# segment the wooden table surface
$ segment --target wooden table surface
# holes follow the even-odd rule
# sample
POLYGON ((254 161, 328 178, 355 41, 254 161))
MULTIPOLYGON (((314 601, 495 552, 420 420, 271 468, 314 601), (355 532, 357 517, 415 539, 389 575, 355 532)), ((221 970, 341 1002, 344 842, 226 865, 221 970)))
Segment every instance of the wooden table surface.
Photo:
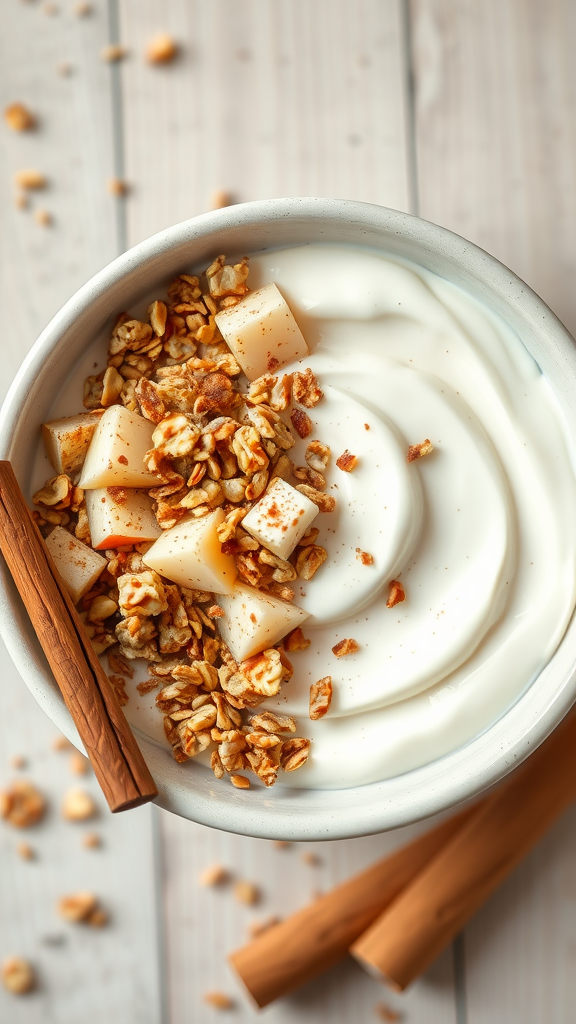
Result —
MULTIPOLYGON (((576 121, 575 4, 569 0, 168 0, 93 0, 90 12, 80 16, 73 0, 4 0, 0 38, 1 104, 22 100, 39 116, 37 131, 17 134, 0 124, 1 186, 2 395, 40 330, 77 287, 124 249, 163 227, 206 210, 215 189, 228 190, 237 201, 287 195, 320 195, 358 199, 407 210, 453 229, 489 250, 528 281, 572 330, 576 331, 576 121), (28 211, 15 208, 13 174, 29 166, 48 175, 48 189, 33 195, 28 211), (148 40, 165 30, 182 46, 176 62, 153 68, 142 57, 148 40), (118 41, 128 49, 124 61, 107 65, 99 55, 104 46, 118 41), (131 183, 127 198, 109 196, 105 183, 114 175, 131 183), (54 222, 47 228, 33 219, 35 209, 49 210, 54 222)), ((46 822, 22 836, 0 827, 0 958, 18 952, 34 961, 41 981, 36 993, 18 1000, 0 990, 1 1024, 203 1024, 219 1017, 201 998, 211 988, 229 993, 237 1002, 227 1018, 241 1023, 257 1019, 225 964, 225 952, 242 942, 251 919, 286 913, 402 842, 415 831, 315 846, 316 865, 304 862, 302 843, 280 850, 270 843, 215 832, 149 807, 114 818, 108 815, 92 778, 80 781, 99 801, 100 850, 82 849, 83 828, 61 821, 58 802, 72 783, 67 754, 52 751, 53 729, 3 653, 0 677, 0 784, 18 773, 9 765, 12 755, 27 755, 27 774, 45 790, 52 807, 46 822), (111 914, 110 926, 99 931, 68 928, 54 913, 56 898, 79 888, 96 891, 111 914), (235 903, 230 887, 202 889, 197 873, 216 862, 261 887, 261 903, 252 909, 235 903), (15 845, 24 837, 38 852, 33 862, 18 858, 15 845)), ((576 808, 562 819, 422 980, 402 998, 387 993, 351 962, 263 1013, 272 1024, 376 1021, 375 1006, 382 1001, 410 1024, 572 1024, 576 999, 576 808)))

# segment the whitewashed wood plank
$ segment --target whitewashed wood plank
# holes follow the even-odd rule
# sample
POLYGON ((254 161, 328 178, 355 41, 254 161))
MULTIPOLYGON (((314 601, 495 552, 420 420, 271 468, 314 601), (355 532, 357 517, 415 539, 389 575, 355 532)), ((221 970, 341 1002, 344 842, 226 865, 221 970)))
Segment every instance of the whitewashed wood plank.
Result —
MULTIPOLYGON (((201 1019, 203 994, 214 989, 226 993, 236 1001, 235 1021, 249 1022, 257 1017, 240 983, 226 962, 226 955, 247 941, 249 921, 285 916, 311 900, 316 891, 326 891, 405 842, 417 831, 413 828, 375 837, 348 841, 306 844, 296 843, 279 850, 272 842, 235 836, 196 825, 162 812, 165 895, 165 930, 167 937, 167 981, 172 1022, 179 1021, 186 1011, 192 1018, 201 1019), (240 906, 233 897, 233 880, 253 881, 261 891, 261 900, 253 907, 240 906), (207 890, 198 883, 198 876, 205 868, 219 863, 230 872, 230 883, 207 890), (306 863, 303 857, 314 854, 316 865, 306 863)), ((410 991, 400 997, 366 975, 350 958, 299 991, 263 1011, 261 1018, 273 1024, 323 1024, 348 1024, 352 1021, 376 1021, 375 1008, 379 1002, 398 1012, 411 1024, 457 1024, 453 986, 452 950, 447 951, 410 991)))
MULTIPOLYGON (((37 991, 19 1001, 0 988, 0 1020, 4 1022, 71 1024, 90 1019, 90 1024, 156 1024, 163 1019, 159 957, 155 845, 157 829, 155 810, 144 808, 114 817, 108 812, 93 776, 78 780, 68 772, 68 756, 50 750, 55 729, 36 704, 1 647, 0 652, 0 787, 11 778, 10 757, 24 753, 30 762, 24 774, 37 783, 49 799, 50 810, 45 822, 21 835, 0 822, 0 960, 13 953, 29 957, 39 973, 37 991), (96 892, 110 914, 110 925, 100 930, 68 927, 57 917, 55 907, 59 896, 82 888, 96 892), (62 821, 59 809, 64 791, 76 783, 93 793, 99 808, 98 820, 82 828, 62 821), (85 850, 80 837, 90 828, 103 837, 101 849, 85 850), (25 839, 38 853, 33 862, 19 859, 15 845, 25 839)), ((14 100, 26 103, 39 117, 39 130, 30 134, 12 134, 3 123, 0 129, 0 155, 3 171, 0 195, 2 222, 0 297, 3 311, 2 358, 0 365, 0 395, 4 394, 23 356, 52 314, 85 280, 117 254, 115 201, 106 193, 106 180, 113 172, 111 70, 100 61, 100 50, 108 40, 107 6, 97 2, 89 18, 73 16, 71 3, 49 18, 38 4, 13 4, 0 32, 0 59, 2 63, 1 107, 14 100), (34 222, 31 210, 19 211, 13 205, 12 174, 23 167, 35 167, 47 175, 50 187, 32 197, 32 209, 46 207, 55 219, 48 230, 34 222), (56 65, 69 60, 74 71, 69 78, 56 76, 56 65)))
POLYGON ((12 133, 1 119, 0 134, 2 225, 0 248, 3 321, 2 344, 3 397, 5 389, 29 347, 55 312, 89 277, 117 255, 114 201, 106 192, 106 181, 113 173, 111 117, 110 68, 100 60, 100 51, 108 40, 106 5, 100 0, 89 17, 79 18, 72 13, 73 3, 67 3, 52 17, 43 13, 44 6, 37 3, 13 3, 4 13, 0 38, 0 109, 15 101, 23 102, 38 116, 38 128, 30 132, 12 133), (48 188, 31 194, 29 210, 15 209, 13 175, 24 167, 37 169, 47 176, 48 188), (51 227, 41 227, 32 217, 36 209, 46 209, 54 219, 51 227), (70 63, 70 76, 58 75, 57 66, 70 63))
MULTIPOLYGON (((576 23, 576 9, 569 1, 551 0, 544 5, 534 0, 413 0, 411 7, 416 91, 415 102, 416 144, 421 215, 449 227, 485 247, 528 281, 548 302, 574 333, 576 326, 574 221, 576 202, 573 185, 576 162, 576 129, 573 116, 576 78, 572 47, 576 23)), ((464 941, 468 1024, 486 1024, 496 1020, 514 1024, 533 1024, 545 1020, 566 1024, 573 1020, 576 983, 572 961, 574 946, 574 845, 576 837, 576 811, 572 811, 559 823, 467 928, 464 941)))
POLYGON ((228 190, 237 201, 292 195, 319 195, 354 198, 406 209, 408 204, 404 92, 404 50, 399 0, 275 0, 250 0, 240 5, 221 0, 173 0, 160 10, 154 0, 121 0, 121 37, 132 53, 121 69, 125 106, 126 171, 134 190, 128 205, 128 233, 131 244, 168 225, 206 210, 214 189, 228 190), (147 42, 158 31, 168 31, 181 45, 181 57, 170 66, 150 67, 142 57, 147 42))

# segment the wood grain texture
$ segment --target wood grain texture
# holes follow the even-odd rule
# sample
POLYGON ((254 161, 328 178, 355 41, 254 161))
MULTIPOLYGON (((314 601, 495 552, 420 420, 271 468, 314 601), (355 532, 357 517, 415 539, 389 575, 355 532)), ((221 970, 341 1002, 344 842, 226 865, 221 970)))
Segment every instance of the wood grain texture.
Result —
POLYGON ((400 0, 252 0, 239 5, 223 0, 173 0, 160 11, 155 0, 121 0, 121 34, 132 53, 121 69, 125 119, 125 165, 134 192, 128 205, 128 237, 131 244, 164 227, 207 210, 214 189, 225 189, 238 201, 284 196, 313 195, 358 199, 406 209, 408 204, 404 48, 400 0), (141 59, 147 42, 159 30, 170 32, 181 47, 179 59, 169 66, 151 67, 141 59))
MULTIPOLYGON (((483 0, 411 0, 416 138, 421 216, 451 228, 489 250, 524 278, 544 298, 572 332, 576 334, 576 294, 573 280, 576 267, 575 216, 576 127, 573 114, 576 95, 576 68, 573 57, 576 7, 568 0, 483 0)), ((576 833, 575 807, 568 812, 469 925, 464 938, 467 1024, 491 1024, 496 1020, 509 1024, 572 1023, 576 993, 574 970, 575 927, 574 884, 576 833)))
MULTIPOLYGON (((51 806, 46 821, 21 834, 0 821, 0 960, 14 952, 31 958, 39 974, 39 989, 19 1001, 0 988, 0 1021, 4 1024, 156 1024, 163 1020, 156 899, 156 809, 140 808, 125 816, 110 816, 92 773, 79 779, 69 773, 68 754, 51 751, 55 731, 16 672, 6 651, 0 644, 0 787, 16 774, 32 779, 48 797, 51 806), (55 907, 59 896, 82 889, 94 890, 110 914, 110 925, 100 931, 68 926, 57 917, 55 907), (75 785, 88 789, 98 806, 98 819, 83 826, 62 821, 59 806, 65 791, 75 785), (92 850, 82 849, 81 837, 88 829, 102 836, 102 847, 92 850), (20 860, 15 849, 19 841, 27 841, 38 853, 34 861, 20 860), (9 764, 12 755, 27 755, 27 770, 14 773, 9 764)), ((85 280, 118 254, 114 202, 106 193, 106 180, 113 172, 110 69, 100 61, 100 50, 108 41, 107 8, 96 0, 91 17, 75 17, 72 3, 60 4, 54 18, 44 14, 40 3, 9 2, 2 11, 0 109, 10 102, 25 102, 39 117, 38 131, 16 135, 0 122, 0 217, 3 228, 0 238, 0 299, 5 320, 1 344, 0 393, 3 397, 21 360, 48 320, 85 280), (19 211, 13 205, 13 172, 26 167, 36 168, 48 175, 49 188, 32 196, 30 210, 19 211), (42 206, 54 215, 53 227, 43 228, 33 220, 32 212, 42 206), (68 60, 74 69, 70 77, 57 76, 56 66, 68 60)))

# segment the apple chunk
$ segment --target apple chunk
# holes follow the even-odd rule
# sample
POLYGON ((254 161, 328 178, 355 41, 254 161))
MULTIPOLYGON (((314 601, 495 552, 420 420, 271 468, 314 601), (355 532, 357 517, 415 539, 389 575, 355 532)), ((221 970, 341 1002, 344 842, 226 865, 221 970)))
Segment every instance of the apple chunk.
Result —
POLYGON ((165 531, 143 557, 145 564, 166 578, 184 587, 222 594, 231 593, 237 573, 236 564, 232 557, 221 552, 221 543, 216 532, 224 517, 224 512, 220 507, 205 516, 197 518, 190 515, 170 529, 165 531))
POLYGON ((85 498, 93 549, 115 548, 123 545, 156 540, 163 533, 152 510, 152 500, 146 492, 122 487, 110 487, 86 491, 85 498))
POLYGON ((272 372, 292 361, 304 358, 308 353, 308 347, 289 307, 275 283, 271 283, 250 293, 237 304, 216 314, 215 320, 220 331, 248 379, 254 380, 263 374, 272 372))
POLYGON ((48 458, 58 474, 71 474, 81 468, 99 420, 98 416, 88 413, 43 423, 42 431, 48 458))
POLYGON ((304 621, 309 614, 297 606, 282 601, 270 595, 238 582, 234 587, 232 593, 221 597, 219 603, 225 614, 218 622, 218 629, 236 661, 243 661, 264 650, 271 647, 304 621))
POLYGON ((153 447, 152 440, 154 424, 123 406, 114 405, 106 409, 99 422, 95 431, 84 463, 79 486, 85 489, 92 489, 115 486, 121 487, 148 488, 158 485, 159 481, 158 477, 148 471, 144 462, 146 452, 153 447))
POLYGON ((282 559, 287 559, 320 510, 311 500, 282 479, 276 477, 263 496, 253 507, 242 522, 242 527, 265 547, 282 559))
POLYGON ((60 575, 72 599, 76 603, 92 588, 107 564, 106 559, 94 551, 62 527, 56 526, 46 539, 45 543, 60 575))

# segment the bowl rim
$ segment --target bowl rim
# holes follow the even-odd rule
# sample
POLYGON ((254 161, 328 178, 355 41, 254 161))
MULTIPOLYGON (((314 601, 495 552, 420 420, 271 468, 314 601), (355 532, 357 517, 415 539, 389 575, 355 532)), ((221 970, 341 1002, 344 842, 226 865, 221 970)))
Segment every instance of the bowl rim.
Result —
MULTIPOLYGON (((183 783, 182 768, 148 738, 139 734, 139 741, 159 788, 158 804, 169 810, 209 826, 249 836, 298 840, 331 840, 377 833, 414 822, 464 802, 500 780, 544 740, 569 710, 576 698, 576 622, 574 617, 550 662, 514 704, 484 732, 462 748, 400 777, 344 790, 293 790, 282 786, 282 799, 273 800, 274 791, 238 791, 230 787, 199 793, 183 783)), ((265 222, 341 225, 353 223, 358 228, 402 236, 407 246, 420 246, 454 271, 450 279, 463 285, 474 281, 476 295, 483 291, 493 310, 506 310, 508 322, 522 330, 523 343, 545 336, 548 353, 539 362, 546 375, 555 379, 554 391, 566 415, 569 398, 574 406, 576 371, 576 348, 571 335, 543 301, 525 283, 490 254, 447 229, 397 210, 354 201, 309 197, 266 200, 242 204, 207 213, 162 230, 123 253, 82 286, 54 316, 27 355, 10 388, 0 412, 0 458, 7 459, 14 453, 13 439, 35 381, 47 359, 80 314, 102 299, 109 289, 172 250, 230 229, 243 230, 265 222)), ((81 749, 81 743, 62 698, 54 692, 54 682, 3 560, 0 566, 0 633, 23 680, 54 723, 81 749)), ((572 418, 573 434, 576 438, 576 413, 572 418)))

